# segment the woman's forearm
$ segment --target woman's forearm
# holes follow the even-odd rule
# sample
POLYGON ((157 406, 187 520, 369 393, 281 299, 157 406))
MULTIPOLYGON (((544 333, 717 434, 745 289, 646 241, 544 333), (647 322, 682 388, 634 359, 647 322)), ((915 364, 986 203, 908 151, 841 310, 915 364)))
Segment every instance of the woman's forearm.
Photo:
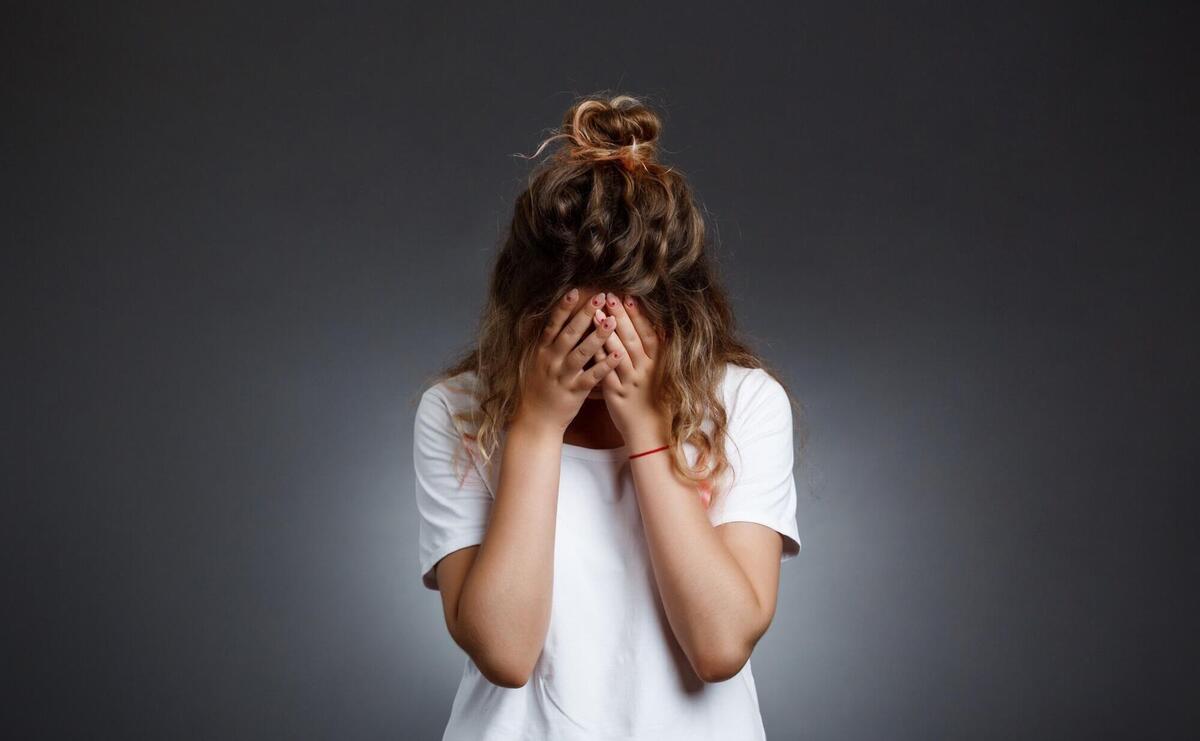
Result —
POLYGON ((456 621, 459 642, 490 680, 505 686, 520 686, 526 682, 543 647, 550 620, 557 502, 561 460, 562 433, 551 428, 516 421, 509 427, 500 467, 500 478, 486 533, 463 584, 456 621))
MULTIPOLYGON (((674 634, 698 675, 707 681, 720 681, 734 675, 749 657, 756 642, 766 630, 762 617, 765 613, 751 583, 706 516, 694 486, 673 471, 667 450, 633 459, 631 465, 651 561, 665 611, 674 634)), ((636 452, 661 447, 666 435, 650 429, 647 434, 630 439, 630 449, 636 452)))

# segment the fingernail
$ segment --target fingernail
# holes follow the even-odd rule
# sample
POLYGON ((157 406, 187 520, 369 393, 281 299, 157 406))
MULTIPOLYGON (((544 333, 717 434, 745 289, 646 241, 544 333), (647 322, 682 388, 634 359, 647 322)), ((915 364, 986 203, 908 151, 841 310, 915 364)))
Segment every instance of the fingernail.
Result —
POLYGON ((633 308, 634 304, 634 298, 632 297, 628 297, 625 301, 626 306, 630 308, 633 308))
POLYGON ((603 304, 603 294, 599 294, 592 298, 592 305, 598 307, 603 304))
POLYGON ((574 288, 568 292, 567 297, 568 302, 572 302, 576 300, 578 296, 578 288, 574 288))
POLYGON ((608 299, 608 305, 615 308, 618 304, 618 300, 615 295, 609 294, 608 299))

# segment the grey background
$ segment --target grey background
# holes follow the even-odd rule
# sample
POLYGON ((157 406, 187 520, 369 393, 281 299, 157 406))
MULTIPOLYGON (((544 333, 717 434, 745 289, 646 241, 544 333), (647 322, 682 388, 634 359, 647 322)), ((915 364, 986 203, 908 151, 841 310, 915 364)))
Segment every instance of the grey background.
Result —
POLYGON ((1137 4, 747 6, 344 4, 59 6, 34 2, 5 11, 4 222, 4 727, 41 737, 439 739, 464 659, 443 629, 438 595, 419 586, 411 461, 412 402, 422 379, 468 340, 484 294, 487 263, 527 166, 523 160, 577 94, 604 88, 647 95, 667 111, 663 157, 687 173, 705 204, 742 327, 806 402, 810 441, 799 469, 801 556, 785 566, 777 619, 752 659, 771 739, 1085 738, 1194 736, 1197 722, 1196 345, 1187 335, 1196 317, 1196 13, 1137 4))

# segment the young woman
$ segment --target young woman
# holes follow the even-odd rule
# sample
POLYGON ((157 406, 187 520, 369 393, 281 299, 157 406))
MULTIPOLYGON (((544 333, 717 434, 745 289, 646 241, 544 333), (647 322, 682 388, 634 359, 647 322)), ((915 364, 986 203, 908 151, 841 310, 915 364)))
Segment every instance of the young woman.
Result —
POLYGON ((570 107, 554 139, 565 144, 539 166, 517 200, 505 242, 496 259, 478 339, 464 356, 431 381, 420 399, 413 428, 422 584, 441 593, 447 629, 468 657, 444 736, 447 741, 553 740, 746 741, 765 738, 749 655, 774 618, 781 563, 799 552, 793 460, 793 398, 784 385, 737 336, 729 302, 717 279, 703 220, 682 174, 656 161, 660 117, 640 100, 587 96, 570 107))

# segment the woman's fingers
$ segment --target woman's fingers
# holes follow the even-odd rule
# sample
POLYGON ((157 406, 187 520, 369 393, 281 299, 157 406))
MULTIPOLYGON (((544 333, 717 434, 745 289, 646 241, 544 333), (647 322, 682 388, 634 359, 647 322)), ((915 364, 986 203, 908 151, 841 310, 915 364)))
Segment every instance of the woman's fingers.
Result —
POLYGON ((585 384, 589 391, 602 381, 607 382, 607 377, 616 375, 612 371, 623 358, 624 354, 622 351, 617 353, 610 353, 602 360, 598 360, 593 366, 583 373, 585 384))
POLYGON ((584 365, 595 355, 597 350, 604 345, 605 341, 614 330, 616 325, 616 320, 612 317, 604 315, 602 310, 596 309, 591 320, 597 328, 572 350, 563 362, 562 371, 566 377, 572 377, 581 371, 584 365))
POLYGON ((617 373, 613 374, 612 384, 614 389, 632 376, 635 367, 632 361, 632 354, 617 333, 613 332, 607 338, 604 344, 605 350, 609 353, 619 353, 621 358, 616 367, 617 373))
MULTIPOLYGON (((605 311, 617 318, 617 335, 625 349, 625 359, 621 364, 627 368, 640 366, 643 355, 641 338, 638 338, 634 323, 625 309, 624 303, 617 294, 606 294, 607 303, 605 311)), ((617 348, 610 340, 605 347, 612 348, 617 348)))
POLYGON ((554 354, 561 359, 565 359, 594 322, 593 314, 604 305, 604 293, 602 292, 594 295, 585 303, 577 307, 576 311, 561 328, 551 346, 554 354))
POLYGON ((557 337, 567 319, 576 309, 579 296, 579 288, 573 288, 557 301, 547 321, 540 338, 540 346, 549 347, 557 337))
POLYGON ((630 319, 641 343, 640 352, 650 359, 656 358, 659 342, 659 337, 657 331, 643 312, 640 302, 632 296, 626 296, 621 305, 622 309, 630 319))
MULTIPOLYGON (((606 309, 609 313, 615 316, 617 320, 616 332, 627 353, 624 365, 635 368, 640 367, 642 360, 649 355, 645 351, 644 343, 632 317, 626 309, 626 304, 619 296, 610 293, 606 295, 607 302, 606 309)), ((632 300, 626 297, 626 301, 632 300)))

